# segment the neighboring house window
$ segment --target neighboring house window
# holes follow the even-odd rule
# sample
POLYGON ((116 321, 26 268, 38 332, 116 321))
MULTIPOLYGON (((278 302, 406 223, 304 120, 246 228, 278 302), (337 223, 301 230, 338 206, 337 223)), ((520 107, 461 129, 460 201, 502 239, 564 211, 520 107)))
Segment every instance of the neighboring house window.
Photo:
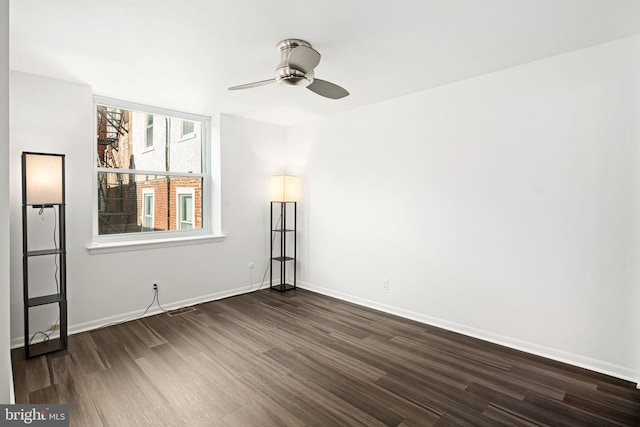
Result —
POLYGON ((195 220, 194 189, 192 188, 184 189, 186 188, 178 188, 176 192, 177 194, 177 229, 181 230, 194 228, 195 220))
POLYGON ((154 116, 150 114, 149 114, 147 115, 146 116, 146 127, 145 144, 146 148, 150 148, 154 146, 153 137, 153 124, 154 116))
POLYGON ((187 135, 192 134, 195 132, 195 123, 192 121, 183 120, 182 122, 181 135, 183 137, 187 135))
POLYGON ((142 231, 154 231, 154 189, 145 189, 142 193, 142 231))
POLYGON ((96 125, 94 184, 94 242, 130 241, 137 238, 146 240, 165 237, 171 233, 181 236, 211 235, 212 220, 209 216, 211 202, 209 189, 211 184, 210 165, 210 119, 207 117, 144 106, 95 96, 94 101, 96 125), (179 144, 185 131, 190 131, 189 142, 179 144), (150 150, 150 142, 154 149, 150 150))

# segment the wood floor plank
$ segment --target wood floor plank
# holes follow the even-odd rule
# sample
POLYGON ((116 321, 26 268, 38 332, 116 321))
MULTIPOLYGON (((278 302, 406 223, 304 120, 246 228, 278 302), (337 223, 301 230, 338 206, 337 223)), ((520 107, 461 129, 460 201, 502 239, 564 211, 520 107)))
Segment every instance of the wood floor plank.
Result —
POLYGON ((190 383, 185 382, 185 377, 178 374, 167 366, 157 354, 152 353, 136 360, 135 363, 139 366, 146 376, 153 379, 154 388, 169 402, 179 418, 189 420, 190 425, 197 426, 205 426, 224 425, 216 422, 218 418, 209 413, 210 403, 210 399, 202 393, 195 392, 190 383))
MULTIPOLYGON (((67 354, 68 352, 73 361, 73 367, 74 373, 87 375, 97 371, 105 370, 107 367, 98 347, 90 333, 79 334, 74 335, 72 340, 69 340, 67 354)), ((58 353, 51 355, 52 359, 58 353)))
POLYGON ((547 424, 537 422, 530 418, 513 412, 506 408, 493 405, 495 404, 490 404, 488 408, 482 413, 490 420, 506 424, 515 427, 552 427, 547 424))
POLYGON ((620 397, 599 392, 585 392, 579 395, 575 395, 571 393, 567 394, 563 402, 567 405, 604 415, 611 420, 616 421, 624 425, 631 425, 638 422, 638 403, 620 398, 620 397))
POLYGON ((92 420, 95 426, 100 426, 105 425, 98 409, 95 404, 93 390, 89 388, 92 382, 91 375, 86 376, 85 375, 68 377, 64 378, 64 381, 59 382, 56 389, 60 403, 69 403, 70 417, 76 420, 92 420))
POLYGON ((298 419, 275 402, 271 401, 264 405, 255 402, 251 402, 239 409, 223 417, 222 421, 225 426, 235 426, 239 427, 269 425, 285 427, 296 427, 305 425, 302 421, 298 419))
POLYGON ((101 426, 442 426, 640 426, 640 393, 633 384, 625 381, 335 299, 300 289, 285 293, 266 290, 194 306, 194 310, 170 316, 165 313, 70 336, 68 350, 24 360, 22 348, 12 351, 16 402, 22 403, 69 403, 72 426, 88 427, 101 426))

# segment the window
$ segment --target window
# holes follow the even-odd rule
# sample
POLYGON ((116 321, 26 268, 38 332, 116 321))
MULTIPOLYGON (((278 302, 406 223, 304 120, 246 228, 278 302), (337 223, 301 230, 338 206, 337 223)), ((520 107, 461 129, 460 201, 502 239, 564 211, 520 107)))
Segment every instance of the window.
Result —
POLYGON ((154 189, 144 189, 142 195, 142 231, 154 231, 154 189))
POLYGON ((154 119, 153 115, 148 114, 150 115, 146 115, 146 127, 145 144, 146 148, 150 148, 153 147, 153 119, 154 119))
POLYGON ((177 188, 177 200, 178 204, 177 209, 177 229, 190 229, 194 228, 195 222, 194 195, 194 188, 177 188))
POLYGON ((94 199, 94 243, 153 239, 186 236, 211 235, 211 220, 208 216, 210 201, 207 196, 210 183, 208 130, 210 119, 206 117, 155 108, 94 96, 96 126, 94 184, 96 189, 94 199), (181 143, 184 131, 190 131, 189 139, 181 143))
POLYGON ((185 136, 194 133, 195 123, 192 121, 183 120, 182 123, 181 136, 185 136))

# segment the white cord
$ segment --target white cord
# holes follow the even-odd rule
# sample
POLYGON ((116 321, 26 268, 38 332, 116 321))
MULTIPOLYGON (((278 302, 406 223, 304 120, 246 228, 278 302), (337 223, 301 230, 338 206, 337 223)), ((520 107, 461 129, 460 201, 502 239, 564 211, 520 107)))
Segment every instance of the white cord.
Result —
POLYGON ((162 307, 159 301, 159 289, 155 288, 153 298, 151 302, 147 307, 141 315, 135 316, 119 321, 109 323, 101 325, 96 329, 99 329, 110 326, 126 322, 144 317, 155 302, 162 312, 168 312, 174 310, 167 310, 162 307))

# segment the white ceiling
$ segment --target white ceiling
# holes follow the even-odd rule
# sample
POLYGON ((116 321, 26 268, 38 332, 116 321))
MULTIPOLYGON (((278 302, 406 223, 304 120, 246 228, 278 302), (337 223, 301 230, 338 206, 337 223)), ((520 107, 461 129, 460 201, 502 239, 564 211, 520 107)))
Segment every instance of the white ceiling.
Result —
POLYGON ((200 114, 226 113, 286 125, 354 108, 593 45, 640 33, 640 1, 632 0, 225 0, 10 0, 11 69, 88 84, 95 94, 200 114), (226 87, 271 78, 279 58, 274 45, 283 38, 304 38, 323 55, 315 76, 344 86, 352 95, 340 100, 326 99, 304 89, 272 85, 232 92, 226 87))

